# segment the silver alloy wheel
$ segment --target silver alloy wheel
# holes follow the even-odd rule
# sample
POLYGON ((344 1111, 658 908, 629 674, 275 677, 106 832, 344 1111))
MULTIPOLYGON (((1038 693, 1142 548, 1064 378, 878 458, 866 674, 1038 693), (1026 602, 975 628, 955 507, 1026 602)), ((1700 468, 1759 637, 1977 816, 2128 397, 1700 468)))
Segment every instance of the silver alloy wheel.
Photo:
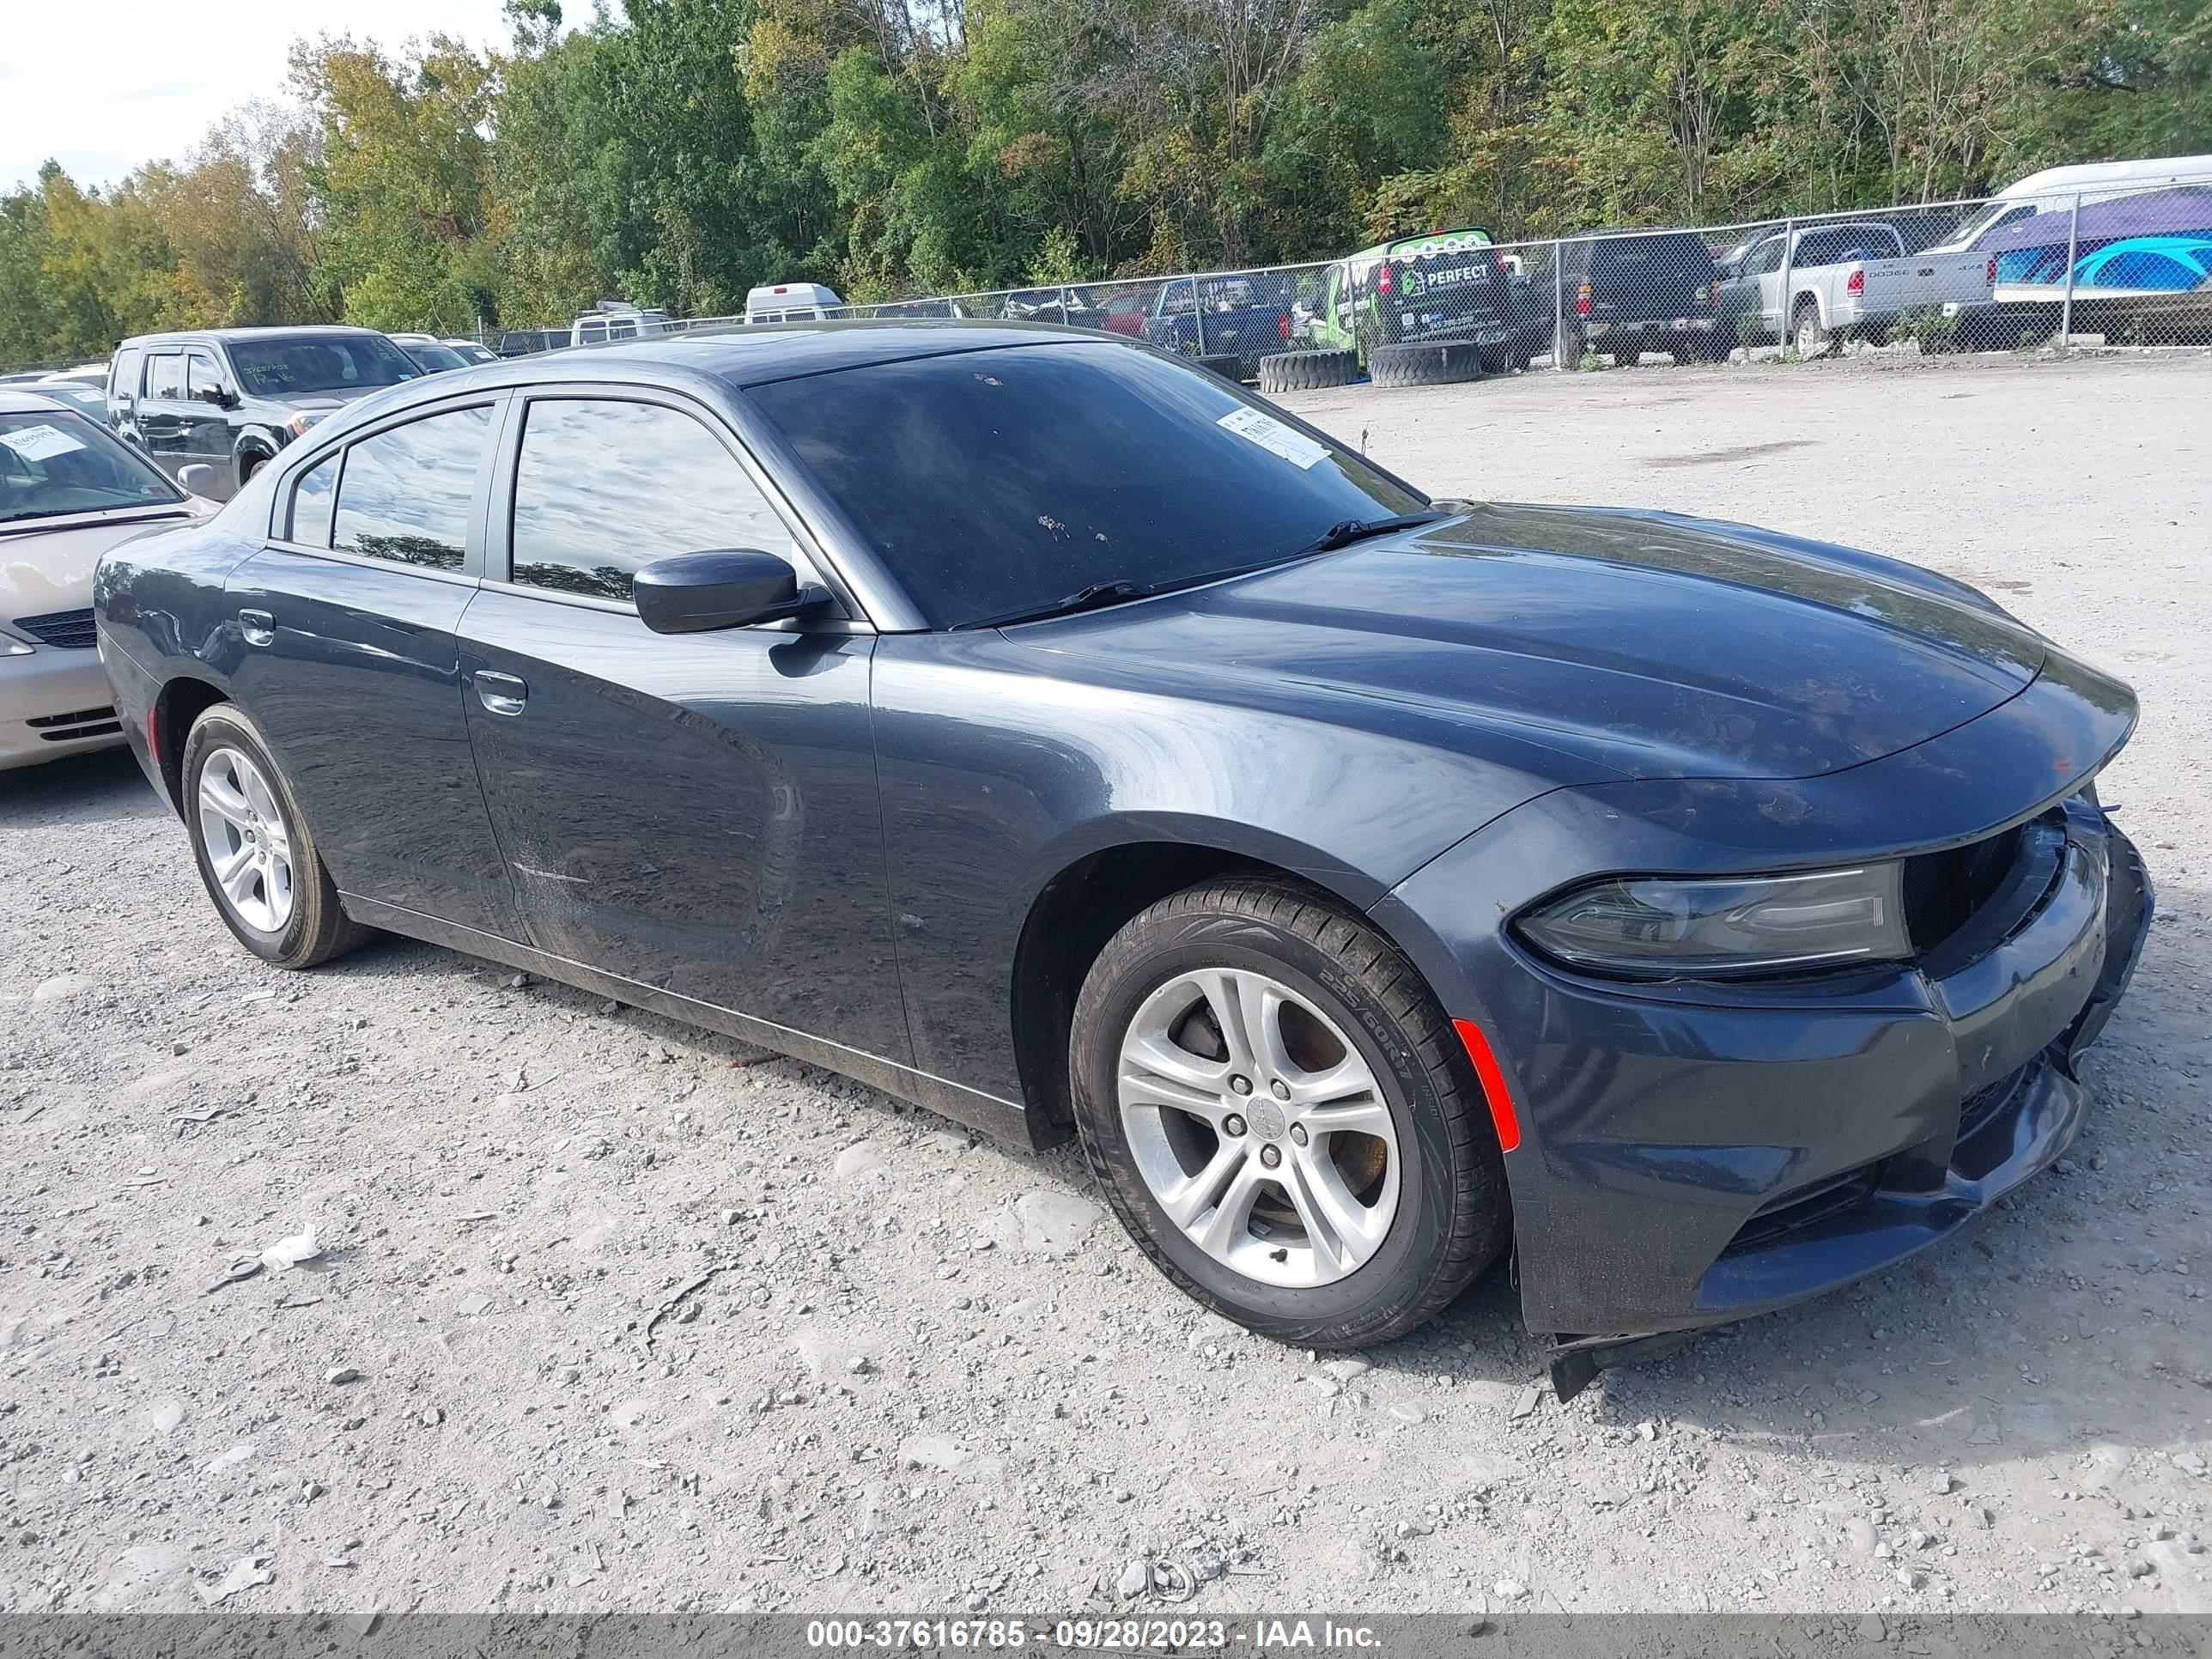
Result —
POLYGON ((244 925, 263 933, 281 933, 289 923, 294 907, 295 873, 289 836, 281 811, 270 784, 252 759, 239 750, 225 746, 211 752, 199 773, 196 803, 207 857, 223 902, 244 925))
POLYGON ((1123 1035, 1116 1071, 1121 1120, 1136 1166, 1164 1214, 1212 1259, 1258 1282, 1297 1289, 1328 1285, 1350 1275, 1370 1260, 1386 1238, 1399 1203, 1401 1163, 1395 1121, 1372 1070, 1333 1020, 1298 993, 1264 973, 1215 968, 1178 975, 1146 998, 1123 1035))

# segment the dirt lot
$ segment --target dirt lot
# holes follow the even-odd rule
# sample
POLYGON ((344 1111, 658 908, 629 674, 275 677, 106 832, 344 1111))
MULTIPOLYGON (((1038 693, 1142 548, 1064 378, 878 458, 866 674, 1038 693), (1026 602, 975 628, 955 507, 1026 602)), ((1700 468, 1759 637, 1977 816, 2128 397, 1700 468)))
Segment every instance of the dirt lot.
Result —
POLYGON ((1005 1152, 853 1085, 439 950, 388 942, 310 976, 276 975, 233 946, 193 878, 182 833, 121 757, 58 765, 0 784, 0 1609, 193 1608, 227 1588, 231 1609, 745 1608, 1073 1611, 1152 1580, 1200 1611, 1313 1608, 2212 1609, 2206 1454, 2212 1403, 2205 1153, 2212 1097, 2212 582, 2203 555, 2212 447, 2212 362, 1866 362, 1530 377, 1443 392, 1316 393, 1298 407, 1437 493, 1662 505, 1899 552, 1973 581, 2142 691, 2144 725, 2105 788, 2149 858, 2163 907, 2133 994, 2087 1063, 2100 1107, 2069 1161, 1953 1246, 1822 1303, 1742 1327, 1557 1406, 1500 1273, 1420 1337, 1362 1359, 1316 1362, 1201 1316, 1161 1282, 1092 1204, 1077 1158, 1005 1152), (312 1224, 320 1259, 225 1285, 227 1265, 312 1224))

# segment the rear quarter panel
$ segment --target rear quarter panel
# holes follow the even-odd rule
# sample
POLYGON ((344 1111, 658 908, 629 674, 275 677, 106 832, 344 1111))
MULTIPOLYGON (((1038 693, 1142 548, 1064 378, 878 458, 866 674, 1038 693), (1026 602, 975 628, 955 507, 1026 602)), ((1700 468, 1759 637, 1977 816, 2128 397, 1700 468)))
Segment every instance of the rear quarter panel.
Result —
POLYGON ((124 544, 103 556, 94 574, 93 599, 100 652, 118 712, 134 749, 146 762, 147 726, 163 689, 178 679, 198 679, 225 691, 243 644, 225 597, 230 573, 259 550, 264 536, 272 473, 264 471, 218 514, 198 525, 124 544))

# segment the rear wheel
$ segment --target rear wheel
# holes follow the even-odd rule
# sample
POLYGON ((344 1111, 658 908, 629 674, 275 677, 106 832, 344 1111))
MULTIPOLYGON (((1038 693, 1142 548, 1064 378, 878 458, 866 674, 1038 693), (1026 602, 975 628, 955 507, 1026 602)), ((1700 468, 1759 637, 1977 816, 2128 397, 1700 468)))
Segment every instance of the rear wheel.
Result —
POLYGON ((1822 323, 1817 301, 1808 296, 1800 301, 1793 318, 1792 343, 1800 357, 1808 359, 1827 356, 1836 349, 1837 343, 1822 323))
POLYGON ((1466 342, 1419 344, 1376 345, 1369 352, 1368 364, 1371 383, 1379 387, 1405 387, 1458 383, 1480 379, 1484 370, 1478 347, 1466 342))
POLYGON ((352 949, 371 932, 346 916, 291 789, 252 721, 233 705, 221 702, 203 712, 189 731, 181 758, 185 816, 198 868, 220 915, 239 940, 258 956, 283 968, 312 967, 352 949))
POLYGON ((1470 1067, 1419 975, 1392 944, 1353 915, 1289 883, 1240 880, 1188 890, 1158 902, 1122 927, 1094 963, 1079 997, 1071 1039, 1071 1081, 1086 1158, 1121 1220, 1165 1275, 1204 1305, 1276 1340, 1326 1347, 1362 1346, 1404 1334, 1438 1312, 1503 1250, 1509 1216, 1501 1158, 1470 1067))
POLYGON ((1515 367, 1513 346, 1508 340, 1493 345, 1485 345, 1478 348, 1478 357, 1484 374, 1502 374, 1509 373, 1515 367))
POLYGON ((1258 387, 1263 393, 1334 387, 1349 384, 1358 373, 1358 354, 1350 349, 1297 351, 1268 355, 1259 361, 1258 387))

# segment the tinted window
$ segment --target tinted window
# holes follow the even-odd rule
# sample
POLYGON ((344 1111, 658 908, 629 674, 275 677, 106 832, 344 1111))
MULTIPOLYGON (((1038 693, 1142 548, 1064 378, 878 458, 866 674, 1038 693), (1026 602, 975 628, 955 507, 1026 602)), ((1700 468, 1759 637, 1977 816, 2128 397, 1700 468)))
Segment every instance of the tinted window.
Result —
POLYGON ((467 362, 455 350, 441 343, 422 342, 409 342, 402 349, 410 360, 426 373, 443 372, 465 367, 467 362))
POLYGON ((49 414, 0 414, 0 523, 126 507, 175 504, 183 499, 181 493, 149 463, 103 428, 56 404, 49 414))
POLYGON ((303 475, 295 486, 287 539, 308 546, 327 548, 330 544, 334 495, 337 481, 339 456, 335 453, 303 475))
POLYGON ((1795 263, 1801 268, 1825 266, 1852 259, 1872 258, 1894 252, 1893 240, 1881 233, 1863 227, 1811 233, 1800 240, 1795 263))
POLYGON ((186 396, 198 398, 204 391, 222 389, 225 384, 220 367, 212 355, 205 351, 195 350, 188 354, 186 396))
POLYGON ((146 396, 157 399, 179 400, 185 396, 185 360, 180 353, 165 353, 154 356, 149 362, 146 396))
POLYGON ((1000 349, 855 368, 755 387, 750 393, 900 580, 933 626, 947 627, 1048 604, 1091 583, 1185 581, 1291 557, 1336 523, 1417 510, 1424 503, 1350 454, 1308 440, 1213 378, 1174 362, 1103 342, 1000 349))
POLYGON ((696 419, 676 410, 641 403, 565 399, 533 402, 527 411, 516 477, 513 524, 513 580, 520 584, 616 600, 629 599, 635 571, 659 556, 718 549, 757 548, 793 558, 792 538, 760 490, 722 444, 696 419))
POLYGON ((1674 237, 1627 237, 1602 239, 1596 243, 1591 257, 1591 269, 1600 275, 1628 277, 1648 276, 1686 276, 1694 281, 1709 280, 1711 267, 1711 251, 1694 235, 1674 237))
POLYGON ((334 520, 334 548, 441 570, 460 568, 464 560, 475 480, 490 427, 490 410, 478 407, 437 414, 359 441, 348 450, 334 520))
POLYGON ((230 343, 230 354, 246 392, 255 396, 276 398, 315 392, 345 392, 390 385, 418 377, 420 372, 396 345, 379 334, 258 337, 230 343))
POLYGON ((110 393, 111 398, 134 398, 139 393, 144 360, 143 353, 136 349, 119 351, 111 363, 110 393))

